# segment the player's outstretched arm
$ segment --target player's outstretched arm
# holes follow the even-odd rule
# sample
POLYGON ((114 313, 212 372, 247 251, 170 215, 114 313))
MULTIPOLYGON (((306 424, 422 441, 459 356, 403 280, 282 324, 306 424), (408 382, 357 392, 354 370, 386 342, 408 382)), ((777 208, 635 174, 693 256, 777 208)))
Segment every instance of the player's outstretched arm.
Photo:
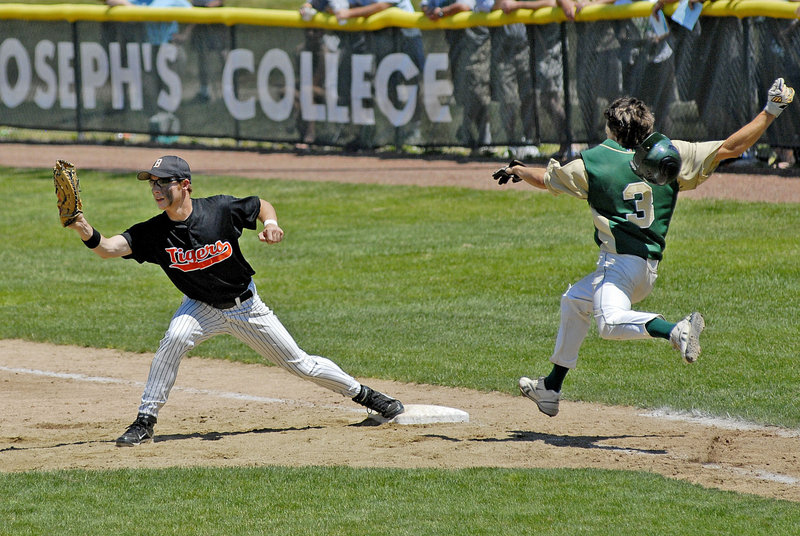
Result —
POLYGON ((63 227, 68 227, 76 231, 84 242, 84 244, 101 257, 106 258, 123 256, 132 253, 126 239, 120 235, 108 239, 104 237, 90 225, 84 216, 80 192, 80 185, 76 167, 71 163, 62 159, 58 159, 53 169, 53 178, 60 220, 63 227))
POLYGON ((284 233, 282 229, 278 225, 276 211, 271 203, 261 199, 261 206, 258 219, 264 226, 263 230, 258 234, 259 240, 268 244, 274 244, 278 243, 282 240, 284 233))
POLYGON ((86 219, 81 213, 72 224, 67 226, 76 231, 85 245, 102 258, 110 258, 121 257, 133 253, 126 239, 121 235, 117 235, 110 237, 105 237, 91 226, 86 219))
POLYGON ((767 103, 763 111, 758 114, 754 119, 727 138, 716 154, 715 163, 726 159, 739 157, 759 140, 766 130, 780 114, 793 100, 795 91, 790 87, 786 85, 783 78, 777 78, 771 87, 768 93, 767 103))
POLYGON ((532 186, 541 189, 546 189, 544 178, 546 172, 546 168, 536 167, 529 167, 521 165, 515 165, 509 168, 510 173, 516 175, 521 179, 532 186))
POLYGON ((510 181, 514 183, 524 181, 533 186, 540 189, 546 189, 544 178, 546 172, 546 168, 528 167, 518 160, 513 160, 508 165, 501 168, 493 173, 492 178, 497 181, 500 186, 504 185, 510 181))

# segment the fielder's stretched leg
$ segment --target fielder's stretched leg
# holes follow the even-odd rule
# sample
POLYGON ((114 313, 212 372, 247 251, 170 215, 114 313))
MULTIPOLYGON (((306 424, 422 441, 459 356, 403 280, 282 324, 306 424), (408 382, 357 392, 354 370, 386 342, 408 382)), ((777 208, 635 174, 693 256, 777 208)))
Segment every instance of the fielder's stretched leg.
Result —
POLYGON ((185 297, 174 315, 166 332, 160 343, 152 362, 136 419, 116 442, 117 446, 135 446, 152 438, 159 410, 166 402, 175 381, 181 360, 193 347, 212 336, 222 332, 224 325, 221 318, 213 307, 185 297))
POLYGON ((250 287, 254 297, 238 307, 222 311, 226 320, 226 332, 244 342, 265 358, 295 375, 347 397, 390 420, 404 411, 403 405, 397 400, 363 385, 328 358, 309 354, 301 349, 271 309, 265 305, 258 295, 254 283, 250 287))

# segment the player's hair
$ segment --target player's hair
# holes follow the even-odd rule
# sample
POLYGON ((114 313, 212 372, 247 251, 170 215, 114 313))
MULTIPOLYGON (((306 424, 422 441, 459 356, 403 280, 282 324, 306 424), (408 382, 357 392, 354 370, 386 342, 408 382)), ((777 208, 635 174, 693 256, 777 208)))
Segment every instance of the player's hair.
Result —
POLYGON ((639 99, 627 96, 615 99, 604 111, 604 116, 610 131, 621 145, 626 148, 631 149, 640 144, 653 131, 655 120, 654 116, 645 103, 639 99))

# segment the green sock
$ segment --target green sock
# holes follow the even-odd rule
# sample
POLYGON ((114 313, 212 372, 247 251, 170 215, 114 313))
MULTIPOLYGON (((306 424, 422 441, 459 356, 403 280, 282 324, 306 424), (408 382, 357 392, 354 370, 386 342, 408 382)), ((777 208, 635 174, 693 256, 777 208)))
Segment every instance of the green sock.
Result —
POLYGON ((653 337, 663 338, 668 340, 670 337, 670 333, 676 324, 668 322, 661 318, 656 318, 645 324, 645 327, 648 333, 653 337))
POLYGON ((546 389, 560 392, 564 378, 570 369, 559 365, 554 365, 550 374, 545 378, 544 382, 546 389))

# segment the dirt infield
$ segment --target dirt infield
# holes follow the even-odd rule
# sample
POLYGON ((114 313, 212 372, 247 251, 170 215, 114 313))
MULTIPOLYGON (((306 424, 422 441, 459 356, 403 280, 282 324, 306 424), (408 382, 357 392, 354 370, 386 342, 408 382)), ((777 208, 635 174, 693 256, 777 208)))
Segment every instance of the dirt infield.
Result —
MULTIPOLYGON (((362 407, 273 367, 195 358, 185 359, 170 401, 161 412, 155 442, 132 449, 115 448, 113 441, 133 419, 152 356, 0 339, 0 403, 4 408, 0 438, 0 471, 186 466, 343 465, 358 467, 410 467, 455 468, 484 466, 517 468, 586 467, 648 471, 710 487, 800 502, 800 431, 749 426, 725 421, 710 421, 620 407, 564 401, 560 415, 552 420, 539 413, 531 402, 520 396, 364 379, 365 383, 398 396, 407 404, 438 404, 468 411, 470 423, 371 426, 362 407)), ((372 157, 342 157, 189 150, 177 151, 191 163, 194 173, 327 180, 496 188, 487 175, 499 165, 489 161, 480 162, 372 157)), ((68 158, 81 167, 125 172, 148 167, 162 149, 85 146, 29 146, 0 144, 0 166, 50 168, 56 158, 68 158)), ((800 202, 800 179, 720 173, 694 195, 782 202, 800 202)))

